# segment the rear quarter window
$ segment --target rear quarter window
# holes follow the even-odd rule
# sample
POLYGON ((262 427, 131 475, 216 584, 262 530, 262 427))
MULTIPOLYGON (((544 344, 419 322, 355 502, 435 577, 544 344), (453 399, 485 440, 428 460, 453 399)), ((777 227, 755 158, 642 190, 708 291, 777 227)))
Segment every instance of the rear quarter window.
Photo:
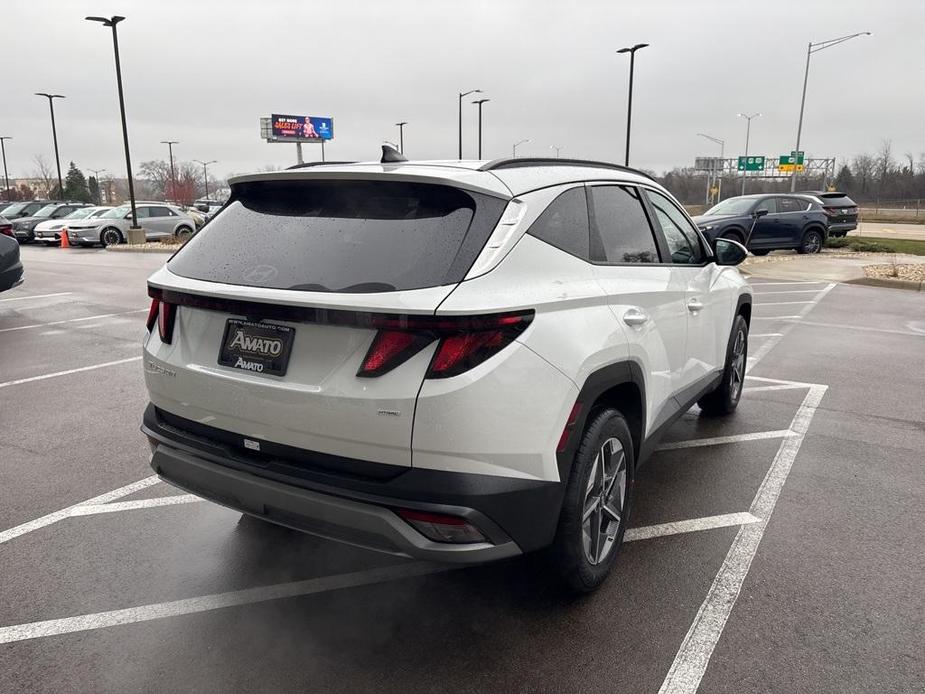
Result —
POLYGON ((237 184, 231 201, 167 263, 172 272, 190 278, 231 284, 307 291, 353 293, 397 291, 453 284, 462 280, 498 222, 507 201, 443 185, 389 181, 304 180, 298 181, 262 181, 237 184))

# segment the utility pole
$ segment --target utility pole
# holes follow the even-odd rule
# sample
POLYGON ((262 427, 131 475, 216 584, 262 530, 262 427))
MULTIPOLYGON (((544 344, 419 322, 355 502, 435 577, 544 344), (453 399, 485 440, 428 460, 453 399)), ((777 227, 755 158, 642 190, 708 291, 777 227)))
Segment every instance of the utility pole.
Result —
POLYGON ((750 123, 753 118, 761 116, 761 113, 756 113, 749 115, 742 113, 738 113, 736 116, 747 119, 747 129, 745 147, 745 155, 746 165, 742 173, 741 195, 745 194, 747 174, 748 169, 747 166, 749 143, 750 133, 750 123))
POLYGON ((629 167, 630 153, 630 139, 631 129, 632 107, 635 52, 650 45, 642 42, 631 47, 625 47, 618 50, 617 53, 630 53, 630 59, 629 85, 628 94, 627 123, 626 139, 625 165, 629 167))
POLYGON ((458 159, 462 161, 463 155, 462 119, 462 100, 464 97, 474 93, 481 93, 481 89, 475 89, 463 93, 459 93, 458 110, 459 114, 458 129, 458 159))
POLYGON ((93 173, 97 184, 97 205, 102 205, 100 179, 99 174, 108 170, 104 169, 98 169, 100 170, 92 169, 87 169, 93 173))
POLYGON ((478 159, 481 160, 482 156, 482 105, 491 100, 487 98, 472 101, 472 103, 478 105, 478 159))
POLYGON ((403 127, 409 123, 405 121, 400 122, 395 124, 397 127, 398 125, 400 138, 399 139, 399 152, 403 154, 403 127))
POLYGON ((516 150, 519 145, 527 143, 531 141, 529 138, 528 139, 524 139, 517 142, 513 144, 512 151, 512 157, 516 158, 516 150))
MULTIPOLYGON (((176 194, 176 179, 174 165, 174 160, 172 150, 172 144, 179 144, 179 141, 161 141, 162 144, 167 144, 169 149, 169 158, 171 182, 173 188, 172 192, 175 197, 176 194)), ((167 196, 165 193, 165 199, 167 196)))
POLYGON ((5 148, 4 141, 7 140, 14 139, 10 136, 0 136, 0 152, 2 152, 2 158, 4 173, 4 177, 6 194, 6 198, 8 202, 12 200, 8 174, 7 165, 5 154, 5 148))
POLYGON ((48 99, 51 117, 51 122, 53 134, 53 138, 57 172, 59 197, 62 199, 65 198, 62 178, 58 145, 54 110, 53 105, 53 100, 57 98, 66 98, 65 96, 57 94, 41 93, 35 93, 35 95, 45 97, 48 99))
POLYGON ((205 199, 209 199, 208 179, 207 172, 207 166, 211 164, 217 163, 217 160, 211 160, 206 162, 199 160, 193 160, 195 161, 203 166, 204 176, 205 199))

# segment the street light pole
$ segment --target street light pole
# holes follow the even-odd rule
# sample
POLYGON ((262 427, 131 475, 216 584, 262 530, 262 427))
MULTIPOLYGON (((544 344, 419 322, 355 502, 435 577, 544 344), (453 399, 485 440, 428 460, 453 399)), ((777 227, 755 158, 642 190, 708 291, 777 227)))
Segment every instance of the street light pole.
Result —
POLYGON ((742 113, 738 113, 737 116, 747 119, 747 128, 745 148, 745 158, 746 164, 743 172, 741 190, 741 195, 745 194, 747 171, 747 164, 750 133, 750 123, 753 118, 761 116, 761 113, 756 113, 749 115, 742 113))
POLYGON ((462 121, 462 99, 466 96, 475 93, 481 93, 481 89, 475 89, 463 93, 459 93, 459 110, 458 133, 458 159, 462 161, 463 155, 462 121))
POLYGON ((87 169, 94 174, 94 177, 97 183, 97 205, 102 205, 101 196, 101 191, 99 174, 108 170, 104 169, 98 169, 100 170, 92 169, 87 169))
POLYGON ((60 198, 64 199, 64 193, 60 162, 58 145, 56 133, 56 127, 53 103, 54 98, 67 98, 63 95, 44 93, 35 93, 35 95, 46 97, 49 103, 53 136, 58 182, 59 186, 58 190, 60 198))
POLYGON ((5 146, 4 141, 10 139, 14 139, 10 136, 0 136, 0 152, 2 152, 2 157, 4 172, 4 176, 6 195, 6 200, 11 202, 11 193, 8 174, 6 158, 5 157, 5 146))
POLYGON ((630 47, 625 47, 617 50, 617 53, 630 53, 630 59, 629 85, 628 94, 627 127, 626 138, 625 165, 629 167, 632 107, 634 68, 635 51, 650 45, 646 43, 640 43, 630 47))
POLYGON ((126 18, 118 15, 109 18, 92 16, 85 18, 89 21, 98 22, 112 29, 113 44, 117 82, 124 147, 131 211, 132 229, 138 229, 133 179, 126 119, 119 50, 118 43, 117 24, 126 18))
POLYGON ((478 159, 482 160, 482 105, 491 100, 487 98, 472 101, 472 103, 478 105, 478 159))
POLYGON ((550 149, 554 149, 556 152, 556 158, 558 159, 560 155, 560 150, 565 147, 554 145, 550 145, 550 149))
POLYGON ((858 37, 867 35, 871 35, 871 32, 862 32, 844 36, 838 38, 815 43, 811 42, 808 45, 807 50, 803 89, 802 93, 797 135, 792 164, 793 168, 791 180, 791 192, 795 192, 797 175, 797 163, 796 158, 800 150, 800 145, 802 126, 805 104, 811 55, 814 53, 858 37))
MULTIPOLYGON (((717 178, 715 170, 713 175, 718 179, 717 188, 717 202, 721 201, 722 178, 722 174, 724 170, 724 150, 725 140, 703 133, 698 133, 698 135, 720 145, 721 149, 720 156, 719 173, 717 178)), ((709 201, 709 195, 708 197, 708 203, 709 201)))
POLYGON ((193 160, 203 166, 204 174, 205 199, 209 199, 208 181, 207 172, 207 166, 210 164, 217 163, 217 160, 211 160, 206 162, 199 160, 193 160))
POLYGON ((174 195, 175 195, 176 183, 175 171, 174 166, 174 160, 172 150, 172 144, 179 144, 179 141, 161 141, 162 144, 167 144, 169 149, 169 157, 171 180, 174 195))
POLYGON ((403 126, 409 123, 405 121, 403 121, 395 124, 399 129, 400 140, 399 145, 399 152, 403 154, 403 126))
POLYGON ((516 158, 516 150, 519 145, 527 143, 531 141, 529 138, 528 139, 524 139, 517 142, 513 144, 512 151, 512 157, 516 158))

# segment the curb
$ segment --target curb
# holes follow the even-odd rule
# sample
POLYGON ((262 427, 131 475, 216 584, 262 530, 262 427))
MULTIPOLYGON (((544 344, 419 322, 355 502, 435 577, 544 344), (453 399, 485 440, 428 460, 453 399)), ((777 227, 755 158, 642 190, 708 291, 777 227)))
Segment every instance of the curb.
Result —
POLYGON ((106 246, 105 250, 113 252, 130 253, 173 253, 182 246, 167 246, 150 244, 139 244, 135 245, 125 244, 121 244, 116 246, 106 246))
POLYGON ((925 281, 913 280, 908 280, 897 278, 876 278, 867 277, 846 281, 847 284, 903 289, 915 291, 925 291, 925 281))

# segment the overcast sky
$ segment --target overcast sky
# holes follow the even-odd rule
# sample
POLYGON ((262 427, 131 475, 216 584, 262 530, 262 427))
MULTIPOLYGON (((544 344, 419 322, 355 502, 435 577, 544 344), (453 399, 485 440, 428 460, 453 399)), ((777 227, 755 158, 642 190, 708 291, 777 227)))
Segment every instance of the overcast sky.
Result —
MULTIPOLYGON (((10 135, 6 155, 12 176, 30 176, 36 153, 54 161, 47 101, 32 92, 58 92, 68 98, 55 104, 62 163, 125 173, 110 31, 83 16, 123 14, 119 34, 133 165, 168 154, 161 140, 178 140, 177 159, 217 159, 216 175, 295 163, 295 146, 260 141, 258 119, 273 112, 334 117, 335 140, 326 147, 328 159, 357 160, 377 158, 381 141, 399 139, 395 122, 406 120, 405 151, 410 158, 456 158, 458 92, 480 87, 485 92, 483 154, 486 159, 510 155, 512 142, 529 138, 519 155, 551 156, 550 145, 561 145, 563 156, 622 161, 625 134, 628 58, 614 50, 640 41, 652 44, 637 54, 631 164, 661 172, 719 150, 695 134, 702 131, 725 139, 727 157, 744 153, 745 123, 736 112, 762 112, 752 125, 750 153, 776 155, 790 151, 794 144, 807 43, 862 31, 874 33, 818 53, 812 59, 803 140, 808 155, 847 157, 876 150, 883 139, 892 139, 895 155, 925 153, 922 29, 925 25, 924 0, 731 0, 545 1, 343 0, 325 3, 293 0, 2 0, 4 72, 0 88, 0 135, 10 135)), ((464 101, 465 156, 476 157, 476 107, 464 101)), ((320 157, 319 147, 306 146, 306 159, 320 157)))

